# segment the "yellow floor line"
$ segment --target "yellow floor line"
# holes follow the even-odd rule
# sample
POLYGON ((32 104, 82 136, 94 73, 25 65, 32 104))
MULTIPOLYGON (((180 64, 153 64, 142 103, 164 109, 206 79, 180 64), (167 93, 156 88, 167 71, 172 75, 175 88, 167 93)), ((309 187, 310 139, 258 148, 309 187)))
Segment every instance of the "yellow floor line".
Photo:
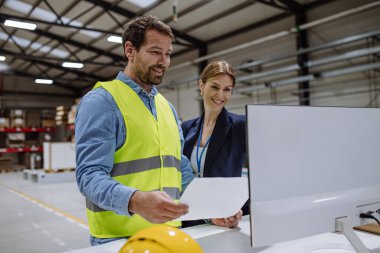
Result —
POLYGON ((33 201, 43 206, 43 207, 51 209, 52 211, 65 217, 69 219, 71 219, 78 223, 79 223, 88 227, 88 224, 84 221, 63 211, 60 210, 52 206, 25 193, 19 191, 0 182, 0 184, 12 192, 13 192, 20 195, 29 200, 33 203, 33 201))

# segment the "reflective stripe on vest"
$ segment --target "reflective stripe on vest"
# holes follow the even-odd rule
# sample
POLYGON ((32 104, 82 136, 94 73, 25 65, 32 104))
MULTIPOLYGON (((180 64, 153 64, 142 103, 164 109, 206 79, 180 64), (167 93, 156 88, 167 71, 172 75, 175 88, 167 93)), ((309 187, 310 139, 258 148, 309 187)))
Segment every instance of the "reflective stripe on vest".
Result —
MULTIPOLYGON (((153 157, 130 161, 115 164, 111 172, 111 176, 114 177, 124 175, 141 172, 158 168, 162 167, 161 166, 161 161, 159 156, 155 156, 157 157, 153 157)), ((180 173, 181 169, 180 166, 180 162, 176 157, 170 156, 163 156, 163 167, 175 167, 180 173)))
MULTIPOLYGON (((134 91, 129 86, 118 80, 109 82, 98 82, 94 88, 102 87, 108 91, 113 97, 123 116, 127 134, 125 143, 115 152, 114 159, 114 165, 111 173, 111 177, 122 184, 143 191, 164 191, 175 200, 178 200, 181 192, 181 172, 180 168, 181 150, 178 127, 171 108, 166 99, 162 95, 157 94, 154 99, 157 111, 157 121, 134 91)), ((111 211, 105 210, 86 199, 86 212, 88 217, 91 236, 92 235, 99 238, 107 238, 131 236, 138 231, 144 228, 153 225, 138 215, 134 215, 130 217, 123 215, 119 215, 111 211)), ((180 222, 176 221, 166 223, 169 225, 176 226, 180 226, 180 222)))

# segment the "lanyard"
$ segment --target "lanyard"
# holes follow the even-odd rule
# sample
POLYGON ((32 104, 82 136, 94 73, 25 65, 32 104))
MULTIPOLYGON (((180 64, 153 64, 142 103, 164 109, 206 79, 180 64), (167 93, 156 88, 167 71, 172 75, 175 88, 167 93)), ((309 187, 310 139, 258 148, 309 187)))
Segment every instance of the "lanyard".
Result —
POLYGON ((202 158, 204 151, 209 143, 211 136, 207 139, 206 144, 205 144, 201 153, 199 157, 198 153, 199 155, 199 150, 200 146, 202 133, 203 129, 203 125, 202 123, 198 138, 198 141, 196 151, 196 156, 198 171, 198 177, 201 177, 200 172, 201 168, 201 164, 202 158))

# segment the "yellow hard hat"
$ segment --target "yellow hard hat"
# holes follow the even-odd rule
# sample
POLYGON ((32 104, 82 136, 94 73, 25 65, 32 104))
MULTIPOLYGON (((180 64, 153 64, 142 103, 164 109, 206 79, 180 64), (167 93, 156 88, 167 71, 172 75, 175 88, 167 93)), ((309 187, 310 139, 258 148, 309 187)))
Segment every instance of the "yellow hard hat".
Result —
POLYGON ((183 231, 177 228, 164 225, 154 225, 154 226, 141 230, 131 237, 128 240, 119 251, 119 253, 204 253, 204 252, 197 242, 183 231))

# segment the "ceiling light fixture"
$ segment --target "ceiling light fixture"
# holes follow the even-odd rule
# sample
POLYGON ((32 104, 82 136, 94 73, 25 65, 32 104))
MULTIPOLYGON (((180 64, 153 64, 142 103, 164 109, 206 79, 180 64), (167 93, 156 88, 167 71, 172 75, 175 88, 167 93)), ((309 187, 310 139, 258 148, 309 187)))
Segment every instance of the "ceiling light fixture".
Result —
POLYGON ((115 43, 120 43, 121 45, 122 41, 122 37, 118 36, 109 36, 107 39, 107 41, 115 43))
POLYGON ((11 20, 6 20, 4 23, 5 26, 13 27, 18 28, 30 30, 35 30, 37 26, 36 24, 24 22, 17 21, 11 20))
POLYGON ((83 68, 84 65, 82 63, 70 62, 63 62, 62 66, 66 68, 83 68))
POLYGON ((145 8, 158 1, 156 0, 126 0, 129 2, 136 5, 137 6, 142 7, 140 8, 145 8))
POLYGON ((35 79, 35 83, 40 84, 53 84, 53 80, 49 79, 35 79))
POLYGON ((5 61, 6 59, 6 57, 4 56, 0 56, 0 61, 5 61))

